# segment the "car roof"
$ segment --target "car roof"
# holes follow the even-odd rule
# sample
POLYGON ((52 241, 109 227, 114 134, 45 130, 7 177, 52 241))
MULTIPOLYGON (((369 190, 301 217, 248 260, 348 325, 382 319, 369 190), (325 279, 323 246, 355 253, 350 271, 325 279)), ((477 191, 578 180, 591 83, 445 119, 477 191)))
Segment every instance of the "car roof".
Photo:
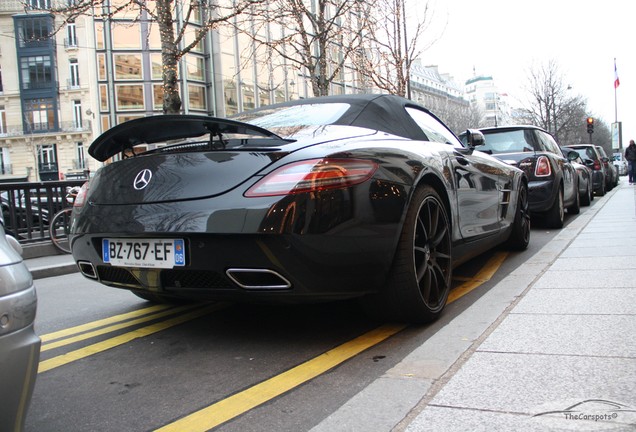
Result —
POLYGON ((361 127, 415 140, 427 140, 426 135, 405 109, 410 106, 420 109, 437 119, 437 117, 424 107, 403 97, 385 94, 358 94, 326 96, 290 101, 272 105, 241 113, 231 118, 219 118, 201 115, 161 115, 138 118, 118 125, 108 130, 93 141, 88 151, 91 156, 100 161, 104 161, 111 157, 136 145, 197 136, 214 131, 218 133, 234 133, 247 130, 265 136, 277 136, 271 132, 245 122, 232 120, 244 115, 270 111, 274 109, 309 104, 344 103, 350 105, 346 112, 331 124, 361 127))
POLYGON ((522 130, 531 129, 538 130, 546 132, 543 128, 533 125, 506 125, 502 126, 495 126, 482 128, 478 129, 483 133, 486 133, 498 131, 503 131, 522 130))

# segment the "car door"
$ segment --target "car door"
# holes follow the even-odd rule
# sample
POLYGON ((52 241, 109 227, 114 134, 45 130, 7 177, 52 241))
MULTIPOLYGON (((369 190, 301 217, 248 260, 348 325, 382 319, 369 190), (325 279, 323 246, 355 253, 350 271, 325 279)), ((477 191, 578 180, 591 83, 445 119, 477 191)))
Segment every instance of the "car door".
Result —
POLYGON ((449 131, 436 119, 425 112, 414 108, 407 108, 407 111, 427 136, 428 140, 444 144, 447 148, 448 162, 452 170, 455 189, 454 205, 457 226, 463 238, 469 240, 493 234, 501 229, 500 208, 503 193, 508 176, 498 167, 504 165, 488 155, 467 148, 449 131))

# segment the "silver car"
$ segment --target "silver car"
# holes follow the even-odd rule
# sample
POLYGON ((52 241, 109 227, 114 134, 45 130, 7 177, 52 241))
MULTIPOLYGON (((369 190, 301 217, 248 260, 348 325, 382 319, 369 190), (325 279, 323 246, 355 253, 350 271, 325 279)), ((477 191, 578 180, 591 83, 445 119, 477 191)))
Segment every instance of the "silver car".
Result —
POLYGON ((2 391, 0 407, 0 431, 22 431, 26 415, 35 384, 39 361, 41 341, 34 331, 34 322, 37 304, 36 292, 31 274, 22 259, 22 249, 16 239, 5 233, 4 220, 0 214, 0 380, 2 391))

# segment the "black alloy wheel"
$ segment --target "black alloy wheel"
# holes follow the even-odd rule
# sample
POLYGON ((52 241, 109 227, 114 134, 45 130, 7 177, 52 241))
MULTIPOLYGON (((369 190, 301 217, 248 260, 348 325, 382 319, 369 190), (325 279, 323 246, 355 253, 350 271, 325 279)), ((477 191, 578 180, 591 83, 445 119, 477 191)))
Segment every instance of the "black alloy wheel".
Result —
POLYGON ((365 297, 362 301, 365 308, 371 315, 385 319, 414 323, 423 323, 436 319, 441 313, 446 303, 450 289, 452 269, 451 230, 446 208, 437 192, 431 186, 423 185, 416 190, 407 213, 387 284, 379 294, 365 297))
POLYGON ((529 209, 528 190, 527 184, 523 183, 519 189, 518 202, 512 229, 510 236, 507 241, 506 245, 509 249, 516 250, 526 250, 529 244, 531 229, 531 218, 529 209))

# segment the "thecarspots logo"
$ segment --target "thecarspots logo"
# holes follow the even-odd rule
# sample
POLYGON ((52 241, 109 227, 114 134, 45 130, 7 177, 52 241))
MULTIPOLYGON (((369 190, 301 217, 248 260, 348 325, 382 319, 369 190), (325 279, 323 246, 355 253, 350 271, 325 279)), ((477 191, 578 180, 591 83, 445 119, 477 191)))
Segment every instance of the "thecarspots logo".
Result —
POLYGON ((636 426, 636 409, 628 405, 618 402, 602 399, 589 399, 573 403, 552 403, 541 408, 556 407, 561 407, 557 409, 548 409, 542 410, 533 416, 533 419, 543 419, 547 421, 564 420, 559 422, 559 427, 581 430, 586 430, 585 425, 589 426, 590 430, 610 430, 620 426, 636 426))

